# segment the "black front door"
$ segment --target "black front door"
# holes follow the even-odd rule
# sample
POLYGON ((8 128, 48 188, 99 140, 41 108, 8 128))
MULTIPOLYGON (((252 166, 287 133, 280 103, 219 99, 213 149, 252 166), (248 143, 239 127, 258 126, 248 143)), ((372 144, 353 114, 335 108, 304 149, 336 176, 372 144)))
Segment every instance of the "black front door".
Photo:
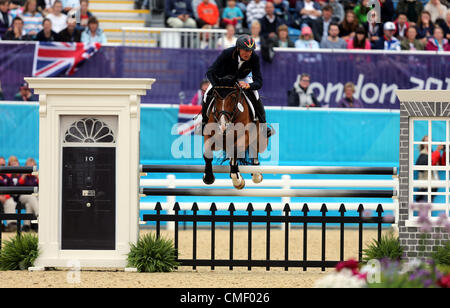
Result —
POLYGON ((115 153, 116 149, 112 147, 63 147, 62 198, 62 238, 61 249, 115 250, 115 153))

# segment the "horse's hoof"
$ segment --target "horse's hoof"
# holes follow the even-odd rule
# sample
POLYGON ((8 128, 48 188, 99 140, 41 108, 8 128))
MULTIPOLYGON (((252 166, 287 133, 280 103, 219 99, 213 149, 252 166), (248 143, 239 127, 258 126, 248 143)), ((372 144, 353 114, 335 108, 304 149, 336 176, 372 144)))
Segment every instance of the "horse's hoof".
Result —
POLYGON ((244 188, 245 186, 245 181, 243 177, 236 174, 231 174, 231 176, 233 184, 234 187, 239 190, 244 188))
POLYGON ((208 174, 204 174, 203 177, 203 181, 206 185, 210 185, 214 183, 215 182, 215 178, 213 174, 207 175, 208 174))
POLYGON ((252 174, 252 181, 257 184, 262 182, 263 178, 262 174, 258 173, 254 174, 252 174))
POLYGON ((242 177, 241 179, 241 182, 239 186, 235 187, 236 189, 240 190, 244 188, 245 186, 245 181, 242 177))

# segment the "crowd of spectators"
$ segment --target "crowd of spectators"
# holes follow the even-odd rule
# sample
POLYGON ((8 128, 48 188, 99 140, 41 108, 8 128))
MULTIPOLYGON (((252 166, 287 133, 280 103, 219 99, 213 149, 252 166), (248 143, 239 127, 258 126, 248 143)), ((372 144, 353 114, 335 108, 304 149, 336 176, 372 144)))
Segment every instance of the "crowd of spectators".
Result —
MULTIPOLYGON (((259 48, 265 44, 277 47, 304 49, 331 48, 336 49, 365 49, 450 51, 450 12, 448 0, 430 0, 426 2, 419 0, 399 0, 394 4, 393 0, 378 0, 380 5, 379 17, 376 10, 370 10, 370 0, 222 0, 165 0, 166 26, 176 28, 206 28, 227 28, 227 42, 233 41, 228 34, 234 31, 235 34, 247 33, 253 36, 259 48), (300 35, 293 40, 289 34, 294 29, 300 30, 300 35)), ((225 43, 215 48, 224 48, 225 43)))
POLYGON ((86 43, 97 42, 102 44, 108 42, 103 31, 99 26, 99 22, 95 16, 89 11, 89 0, 0 0, 0 40, 40 41, 41 42, 81 42, 86 43))
MULTIPOLYGON (((0 210, 7 214, 11 214, 16 213, 16 210, 19 204, 22 205, 28 214, 33 214, 37 217, 39 212, 38 197, 33 195, 19 195, 15 196, 11 195, 0 195, 0 210)), ((0 174, 0 186, 38 186, 39 180, 38 175, 24 174, 0 174)), ((0 156, 0 166, 20 166, 19 161, 16 156, 10 156, 7 163, 5 158, 0 156)), ((2 231, 12 232, 17 230, 17 226, 16 221, 11 221, 7 220, 5 225, 1 224, 2 231)), ((31 221, 27 220, 22 228, 23 231, 27 231, 33 228, 36 230, 36 225, 31 225, 31 221)), ((36 161, 32 158, 28 158, 25 163, 26 166, 36 166, 36 161)))

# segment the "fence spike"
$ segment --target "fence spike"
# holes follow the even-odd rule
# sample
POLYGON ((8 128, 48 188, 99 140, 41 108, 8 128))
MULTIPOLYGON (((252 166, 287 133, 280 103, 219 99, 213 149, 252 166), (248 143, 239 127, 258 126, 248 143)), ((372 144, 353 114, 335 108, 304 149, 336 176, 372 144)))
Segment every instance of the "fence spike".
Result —
POLYGON ((197 203, 198 202, 194 202, 191 210, 194 211, 198 211, 199 209, 197 203))
POLYGON ((286 203, 283 209, 284 212, 290 212, 291 210, 289 204, 290 203, 286 203))
POLYGON ((265 210, 265 212, 271 212, 272 210, 271 204, 269 203, 267 203, 265 210))
POLYGON ((383 213, 384 211, 383 206, 380 204, 378 204, 376 211, 378 213, 383 213))
POLYGON ((215 211, 216 213, 217 209, 215 202, 214 202, 211 204, 210 211, 214 213, 215 211))
POLYGON ((175 202, 173 209, 175 211, 180 211, 181 207, 180 209, 179 202, 175 202))
POLYGON ((359 204, 357 211, 357 212, 361 214, 364 210, 364 208, 363 204, 359 204))
POLYGON ((253 212, 254 210, 252 203, 249 203, 247 208, 246 211, 249 212, 253 212))
POLYGON ((324 213, 328 212, 328 211, 327 207, 325 203, 323 203, 321 207, 320 212, 324 213))
POLYGON ((304 203, 302 210, 303 213, 306 213, 310 211, 308 206, 307 203, 304 203))
POLYGON ((235 212, 236 210, 234 204, 235 203, 230 203, 228 210, 230 212, 235 212))
POLYGON ((341 213, 345 213, 346 211, 345 205, 343 203, 340 205, 339 212, 341 213))
POLYGON ((162 209, 161 203, 159 202, 157 202, 155 208, 156 211, 161 211, 162 209))

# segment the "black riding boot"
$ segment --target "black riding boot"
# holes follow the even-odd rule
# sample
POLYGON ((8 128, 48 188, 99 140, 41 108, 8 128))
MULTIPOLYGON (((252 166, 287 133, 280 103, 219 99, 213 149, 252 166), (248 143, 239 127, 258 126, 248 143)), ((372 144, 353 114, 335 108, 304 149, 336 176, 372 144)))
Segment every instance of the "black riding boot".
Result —
MULTIPOLYGON (((255 101, 254 105, 255 111, 260 123, 263 124, 267 123, 266 122, 266 115, 265 111, 264 106, 260 98, 257 101, 255 98, 254 103, 255 101)), ((267 128, 267 135, 269 138, 272 134, 272 131, 270 127, 268 125, 267 128)))

